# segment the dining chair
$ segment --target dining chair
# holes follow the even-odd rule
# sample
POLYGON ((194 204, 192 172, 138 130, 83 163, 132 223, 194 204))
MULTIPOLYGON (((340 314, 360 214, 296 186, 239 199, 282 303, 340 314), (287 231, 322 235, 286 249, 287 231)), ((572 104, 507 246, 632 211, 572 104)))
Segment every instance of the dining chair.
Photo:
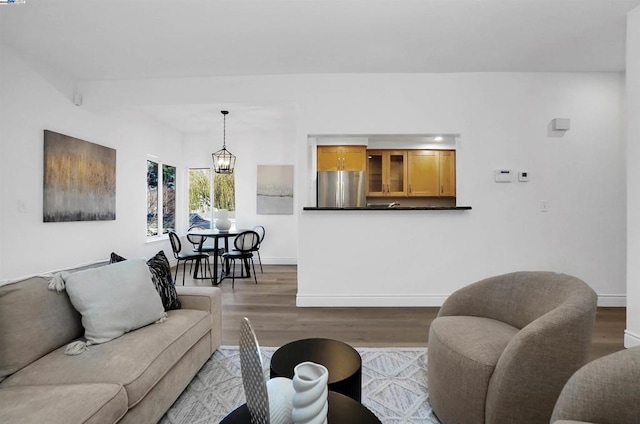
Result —
MULTIPOLYGON (((194 234, 187 234, 186 239, 193 245, 192 249, 194 253, 204 253, 208 255, 223 256, 221 255, 225 252, 225 248, 216 248, 213 246, 209 246, 205 245, 206 236, 194 234)), ((214 260, 218 260, 215 257, 214 260)))
MULTIPOLYGON (((235 237, 234 242, 234 249, 224 253, 222 256, 225 260, 225 262, 231 261, 233 264, 233 268, 231 273, 232 279, 232 288, 234 288, 235 280, 235 266, 236 260, 240 260, 246 263, 250 260, 253 270, 255 283, 257 284, 257 277, 255 271, 255 267, 253 259, 253 253, 259 244, 260 240, 259 234, 251 229, 247 231, 244 231, 235 237)), ((224 271, 220 279, 221 282, 225 277, 224 271)))
POLYGON ((205 260, 207 265, 204 272, 203 272, 206 278, 206 270, 209 269, 209 274, 212 275, 209 266, 209 255, 205 253, 200 252, 196 252, 182 253, 182 246, 178 235, 173 231, 169 231, 169 236, 171 244, 174 257, 177 261, 176 269, 174 279, 175 282, 177 278, 178 269, 181 261, 183 262, 183 287, 184 285, 186 270, 186 263, 189 262, 205 260))
POLYGON ((264 239, 265 235, 265 228, 260 225, 253 228, 253 231, 257 233, 259 237, 259 242, 257 246, 254 251, 257 253, 261 271, 261 273, 263 273, 263 269, 259 250, 264 239))

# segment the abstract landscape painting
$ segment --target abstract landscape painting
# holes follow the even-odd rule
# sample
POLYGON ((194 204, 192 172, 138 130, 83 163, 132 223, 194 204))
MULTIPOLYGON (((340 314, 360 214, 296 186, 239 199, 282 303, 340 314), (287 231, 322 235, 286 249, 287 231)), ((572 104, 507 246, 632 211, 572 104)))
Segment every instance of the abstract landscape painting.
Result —
POLYGON ((45 129, 44 134, 44 199, 43 218, 44 222, 85 221, 116 220, 116 150, 103 146, 54 132, 45 129))
POLYGON ((258 165, 257 170, 257 214, 272 214, 289 215, 293 214, 293 165, 258 165))

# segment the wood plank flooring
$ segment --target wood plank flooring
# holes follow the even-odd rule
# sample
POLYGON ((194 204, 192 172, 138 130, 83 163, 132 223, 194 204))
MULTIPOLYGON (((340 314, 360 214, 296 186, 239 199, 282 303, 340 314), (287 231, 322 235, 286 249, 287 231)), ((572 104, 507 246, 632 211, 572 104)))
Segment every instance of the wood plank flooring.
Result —
MULTIPOLYGON (((297 266, 265 265, 263 275, 258 269, 258 285, 251 279, 236 279, 235 290, 231 290, 231 280, 224 280, 220 286, 223 293, 223 345, 238 345, 240 320, 245 316, 249 318, 261 346, 279 346, 297 339, 312 337, 334 338, 358 347, 426 346, 430 323, 436 316, 439 308, 431 307, 391 308, 299 308, 294 305, 297 288, 297 266)), ((626 324, 626 308, 598 308, 591 352, 592 359, 623 349, 623 334, 626 324)), ((210 285, 209 280, 192 280, 187 273, 187 285, 210 285)), ((178 278, 179 283, 182 278, 180 268, 178 278)))

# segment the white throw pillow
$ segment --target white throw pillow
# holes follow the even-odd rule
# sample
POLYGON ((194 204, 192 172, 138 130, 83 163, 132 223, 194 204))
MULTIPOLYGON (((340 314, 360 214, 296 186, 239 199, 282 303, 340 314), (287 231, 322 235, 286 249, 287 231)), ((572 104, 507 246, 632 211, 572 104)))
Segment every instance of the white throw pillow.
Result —
POLYGON ((90 344, 103 343, 118 337, 130 331, 158 321, 164 316, 164 308, 160 297, 154 286, 149 269, 144 259, 134 259, 100 267, 76 272, 65 276, 66 290, 73 305, 82 317, 82 324, 85 330, 85 337, 90 344))

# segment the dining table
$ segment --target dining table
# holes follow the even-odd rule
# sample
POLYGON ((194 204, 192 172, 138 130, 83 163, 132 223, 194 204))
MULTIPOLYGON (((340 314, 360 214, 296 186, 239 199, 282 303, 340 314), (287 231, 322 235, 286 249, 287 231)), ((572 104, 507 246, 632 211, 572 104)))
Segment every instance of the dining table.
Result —
MULTIPOLYGON (((220 239, 223 240, 225 252, 230 251, 229 246, 229 238, 234 237, 247 230, 245 229, 240 229, 232 228, 228 230, 220 230, 215 228, 211 229, 194 228, 188 231, 188 235, 199 236, 207 238, 212 238, 213 240, 215 251, 218 252, 220 247, 220 239)), ((213 254, 213 271, 211 279, 213 285, 219 285, 221 280, 218 280, 218 254, 213 254)), ((197 278, 198 268, 196 262, 196 267, 194 271, 194 278, 197 278)), ((249 267, 245 265, 245 269, 249 274, 249 267)), ((229 270, 226 270, 228 275, 229 270)))

